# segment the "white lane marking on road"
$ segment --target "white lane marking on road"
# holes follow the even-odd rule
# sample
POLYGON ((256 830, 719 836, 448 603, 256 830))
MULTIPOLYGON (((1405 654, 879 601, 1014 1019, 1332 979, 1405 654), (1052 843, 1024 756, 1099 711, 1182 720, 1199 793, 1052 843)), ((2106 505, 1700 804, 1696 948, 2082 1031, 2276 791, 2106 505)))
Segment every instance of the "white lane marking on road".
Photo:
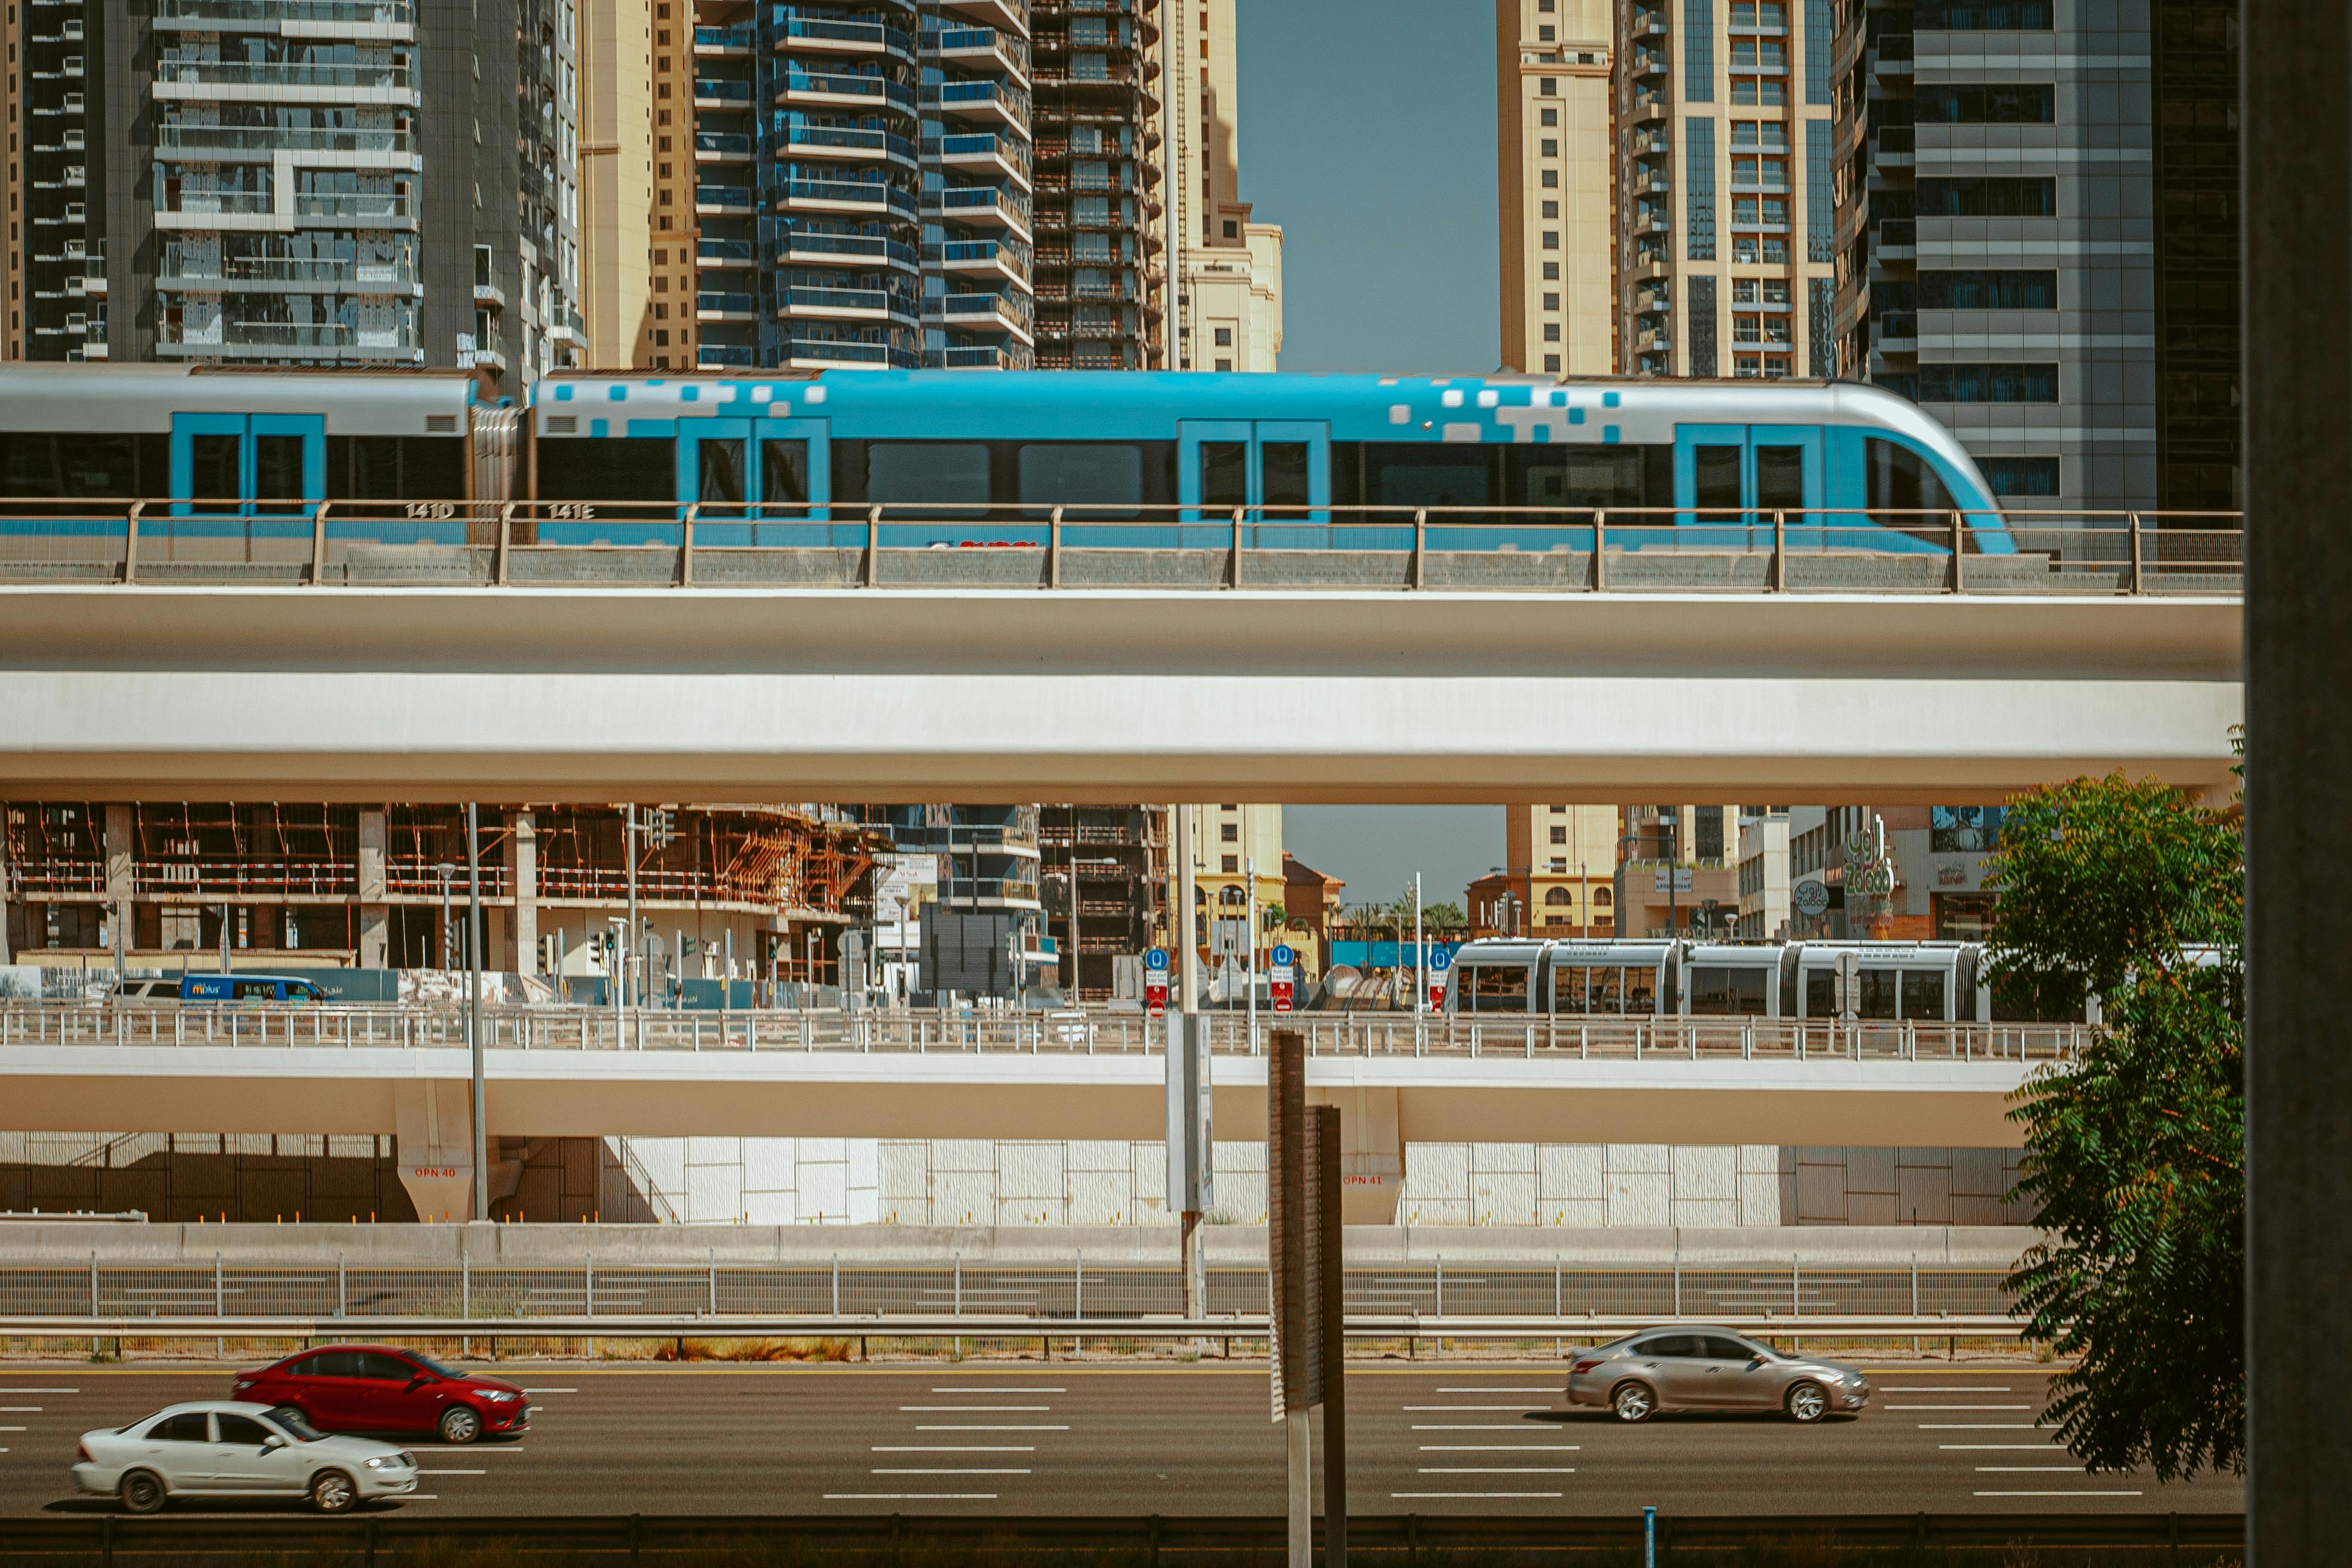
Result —
POLYGON ((1465 1474, 1519 1475, 1566 1474, 1577 1473, 1573 1468, 1559 1467, 1419 1467, 1418 1474, 1465 1474))
POLYGON ((1034 1453, 1034 1446, 871 1446, 870 1451, 879 1453, 1034 1453))
POLYGON ((1433 1392, 1443 1394, 1558 1394, 1563 1391, 1557 1385, 1538 1385, 1525 1386, 1494 1385, 1490 1386, 1441 1386, 1433 1392))
POLYGON ((1024 1468, 877 1468, 870 1472, 876 1476, 913 1475, 928 1476, 963 1475, 1028 1475, 1034 1473, 1032 1469, 1024 1468))
POLYGON ((487 1474, 486 1469, 475 1468, 420 1468, 418 1474, 478 1476, 487 1474))
POLYGON ((2126 1497, 2136 1498, 2145 1494, 2138 1490, 1977 1490, 1971 1495, 1982 1498, 2126 1497))
POLYGON ((0 1413, 42 1413, 44 1407, 38 1406, 0 1406, 0 1413))
POLYGON ((78 1387, 0 1387, 0 1395, 41 1394, 76 1394, 80 1392, 78 1387))
POLYGON ((1045 1405, 903 1405, 898 1408, 901 1413, 1047 1413, 1053 1407, 1045 1405))
POLYGON ((20 1433, 25 1432, 28 1429, 25 1426, 18 1425, 15 1426, 0 1426, 0 1432, 14 1432, 20 1433))
POLYGON ((1402 1491, 1390 1493, 1392 1499, 1401 1500, 1424 1499, 1429 1500, 1559 1500, 1563 1495, 1559 1492, 1465 1492, 1402 1491))
POLYGON ((2086 1467, 2078 1465, 2060 1466, 1980 1466, 1974 1467, 1979 1473, 2042 1473, 2059 1472, 2077 1474, 2086 1473, 2086 1467))
POLYGON ((429 1445, 418 1443, 411 1443, 405 1446, 413 1452, 436 1453, 441 1452, 463 1453, 472 1457, 491 1457, 525 1452, 525 1447, 521 1445, 507 1446, 493 1446, 486 1444, 455 1445, 429 1445))
POLYGON ((997 1494, 966 1493, 962 1494, 904 1492, 900 1493, 824 1494, 825 1500, 996 1500, 997 1494))
POLYGON ((1066 1388, 1062 1386, 1005 1386, 1002 1387, 934 1387, 929 1392, 936 1394, 994 1394, 998 1395, 1058 1394, 1067 1393, 1066 1388))
POLYGON ((1502 1444, 1423 1444, 1419 1446, 1422 1452, 1580 1452, 1580 1445, 1538 1444, 1506 1445, 1502 1444))
POLYGON ((2009 1393, 2013 1391, 2006 1385, 1881 1385, 1879 1392, 1891 1394, 1895 1393, 1912 1394, 1918 1393, 1969 1394, 2009 1393))
POLYGON ((1071 1428, 1066 1424, 1001 1424, 997 1425, 919 1425, 914 1430, 920 1432, 1066 1432, 1071 1428))
POLYGON ((1918 1430, 1938 1430, 2027 1431, 2053 1429, 2039 1423, 1947 1423, 1943 1424, 1916 1424, 1918 1430))
POLYGON ((2056 1446, 2054 1441, 2038 1444, 1962 1444, 1948 1443, 1937 1445, 1940 1450, 1959 1451, 2049 1451, 2056 1446))
POLYGON ((1541 1412, 1551 1408, 1548 1405, 1415 1405, 1402 1406, 1406 1413, 1481 1412, 1541 1412))
POLYGON ((1883 1407, 1890 1411, 1930 1411, 1960 1412, 2023 1411, 2032 1408, 2028 1404, 1933 1404, 1895 1405, 1891 1404, 1883 1407))
POLYGON ((575 1394, 580 1390, 572 1387, 526 1387, 521 1390, 526 1394, 575 1394))
POLYGON ((1524 1422, 1512 1423, 1449 1424, 1412 1424, 1410 1429, 1415 1431, 1507 1431, 1526 1433, 1541 1428, 1524 1422))

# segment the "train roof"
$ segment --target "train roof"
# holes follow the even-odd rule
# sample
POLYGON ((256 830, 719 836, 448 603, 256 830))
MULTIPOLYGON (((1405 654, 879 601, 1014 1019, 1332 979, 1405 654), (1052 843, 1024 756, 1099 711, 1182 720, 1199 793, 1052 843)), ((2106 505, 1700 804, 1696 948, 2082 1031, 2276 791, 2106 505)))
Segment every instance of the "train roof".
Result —
POLYGON ((205 413, 323 415, 329 435, 463 435, 478 385, 470 372, 415 370, 310 370, 160 363, 114 364, 16 363, 0 366, 0 432, 59 431, 161 435, 171 430, 174 415, 205 413))

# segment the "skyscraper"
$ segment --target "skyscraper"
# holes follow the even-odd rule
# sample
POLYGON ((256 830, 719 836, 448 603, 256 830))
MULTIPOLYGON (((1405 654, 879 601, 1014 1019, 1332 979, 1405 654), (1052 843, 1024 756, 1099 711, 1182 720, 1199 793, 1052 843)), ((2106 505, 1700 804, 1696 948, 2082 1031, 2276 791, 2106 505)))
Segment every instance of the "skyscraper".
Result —
POLYGON ((1254 220, 1252 205, 1239 199, 1239 102, 1237 32, 1234 0, 1168 5, 1168 119, 1176 177, 1169 184, 1167 220, 1179 286, 1169 368, 1218 372, 1275 371, 1282 340, 1282 228, 1254 220))
POLYGON ((1612 65, 1616 53, 1609 0, 1496 0, 1501 339, 1503 362, 1528 371, 1604 375, 1618 367, 1612 216, 1617 181, 1612 147, 1612 65))
POLYGON ((573 362, 579 347, 575 20, 571 0, 16 0, 10 39, 22 58, 0 109, 8 124, 12 298, 4 350, 12 359, 197 359, 302 365, 409 364, 480 368, 494 384, 573 362))

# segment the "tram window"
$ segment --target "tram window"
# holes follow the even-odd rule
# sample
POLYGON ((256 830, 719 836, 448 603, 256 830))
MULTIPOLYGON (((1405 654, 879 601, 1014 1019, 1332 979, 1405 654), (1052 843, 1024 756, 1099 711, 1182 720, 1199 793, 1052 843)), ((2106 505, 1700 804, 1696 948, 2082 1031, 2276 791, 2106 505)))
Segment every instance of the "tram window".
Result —
POLYGON ((1898 1017, 1897 994, 1897 971, 1868 968, 1859 971, 1860 1003, 1854 1010, 1860 1018, 1892 1020, 1898 1017))
POLYGON ((1360 447, 1362 468, 1361 496, 1366 504, 1381 507, 1480 507, 1493 504, 1496 498, 1496 459, 1503 448, 1469 444, 1449 445, 1428 443, 1366 443, 1360 447))
POLYGON ((263 434, 255 436, 255 499, 275 500, 303 499, 303 439, 300 436, 263 434))
POLYGON ((353 500, 462 500, 466 498, 465 442, 462 437, 424 437, 380 436, 342 437, 327 437, 327 494, 333 498, 353 500))
POLYGON ((1230 508, 1247 504, 1246 442, 1202 442, 1200 447, 1200 495, 1203 505, 1230 508))
POLYGON ((1728 969, 1716 966, 1693 967, 1687 973, 1689 1012, 1695 1016, 1727 1016, 1733 1012, 1730 983, 1732 975, 1728 969))
POLYGON ((1264 504, 1270 508, 1304 508, 1309 504, 1308 445, 1303 442, 1265 442, 1261 445, 1261 491, 1264 504))
POLYGON ((161 492, 168 488, 168 436, 20 433, 0 433, 0 493, 20 498, 131 497, 161 492))
POLYGON ((1710 512, 1737 511, 1742 504, 1741 448, 1736 446, 1699 446, 1694 448, 1695 467, 1694 502, 1705 514, 1710 512))
POLYGON ((1809 1018, 1835 1019, 1840 1014, 1836 971, 1826 967, 1814 967, 1804 970, 1804 1016, 1809 1018))
POLYGON ((542 500, 607 501, 674 501, 677 489, 675 441, 667 437, 593 437, 543 442, 539 448, 539 489, 542 500))
POLYGON ((1466 1000, 1466 1010, 1475 1013, 1528 1013, 1530 968, 1524 965, 1482 964, 1467 967, 1463 971, 1460 994, 1466 1000))
POLYGON ((1627 968, 1622 970, 1623 1001, 1622 1011, 1628 1015, 1649 1015, 1657 1012, 1657 971, 1653 967, 1627 968))
POLYGON ((189 494, 192 499, 202 500, 235 500, 240 496, 240 437, 227 434, 197 434, 191 437, 191 468, 189 494))
POLYGON ((1866 441, 1867 506, 1872 510, 1949 510, 1953 505, 1949 493, 1925 458, 1908 448, 1874 437, 1866 441))
POLYGON ((1052 505, 1085 508, 1069 519, 1077 521, 1135 517, 1144 496, 1143 450, 1134 444, 1107 443, 1024 443, 1017 448, 1018 499, 1036 516, 1048 515, 1052 505))
POLYGON ((1804 506, 1804 448, 1793 446, 1759 446, 1755 451, 1758 508, 1766 510, 1797 510, 1804 506))
POLYGON ((1580 1014, 1588 1011, 1585 991, 1587 971, 1580 966, 1561 966, 1553 970, 1553 1010, 1563 1013, 1580 1014))
POLYGON ((1673 448, 1670 444, 1603 446, 1578 444, 1548 444, 1507 448, 1505 454, 1507 503, 1516 506, 1612 509, 1673 505, 1673 448))
POLYGON ((808 442, 798 439, 771 439, 761 442, 761 500, 772 503, 787 504, 804 503, 808 499, 808 442))
POLYGON ((835 471, 834 490, 837 499, 881 503, 938 503, 942 516, 969 516, 972 508, 984 509, 991 499, 991 456, 988 445, 981 442, 909 441, 836 441, 832 444, 835 471))
POLYGON ((738 504, 746 500, 744 441, 738 438, 706 438, 697 442, 698 468, 698 501, 738 504))
POLYGON ((1625 972, 1620 968, 1596 966, 1587 971, 1586 992, 1586 1011, 1596 1014, 1616 1014, 1623 1011, 1623 978, 1625 972))
POLYGON ((1906 970, 1901 972, 1901 1015, 1907 1019, 1940 1020, 1946 1018, 1947 975, 1939 970, 1906 970))

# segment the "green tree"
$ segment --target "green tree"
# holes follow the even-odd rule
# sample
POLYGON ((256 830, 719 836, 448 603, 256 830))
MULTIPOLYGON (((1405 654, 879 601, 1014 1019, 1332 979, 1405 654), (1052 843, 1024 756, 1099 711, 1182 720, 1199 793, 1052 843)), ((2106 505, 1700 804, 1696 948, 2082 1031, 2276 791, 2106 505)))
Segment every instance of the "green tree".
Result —
POLYGON ((2168 1481, 2204 1469, 2244 1470, 2242 841, 2238 811, 2211 811, 2160 782, 2128 783, 2120 773, 2040 791, 2011 802, 1987 882, 2000 892, 1988 952, 1997 993, 2044 1017, 2080 1016, 2088 997, 2100 997, 2105 1027, 2084 1052, 2031 1079, 2009 1115, 2025 1128, 2027 1151, 2017 1196, 2034 1205, 2050 1239, 2029 1249, 2008 1281, 2032 1339, 2074 1361, 2053 1384, 2052 1414, 2074 1455, 2100 1472, 2147 1466, 2168 1481))

